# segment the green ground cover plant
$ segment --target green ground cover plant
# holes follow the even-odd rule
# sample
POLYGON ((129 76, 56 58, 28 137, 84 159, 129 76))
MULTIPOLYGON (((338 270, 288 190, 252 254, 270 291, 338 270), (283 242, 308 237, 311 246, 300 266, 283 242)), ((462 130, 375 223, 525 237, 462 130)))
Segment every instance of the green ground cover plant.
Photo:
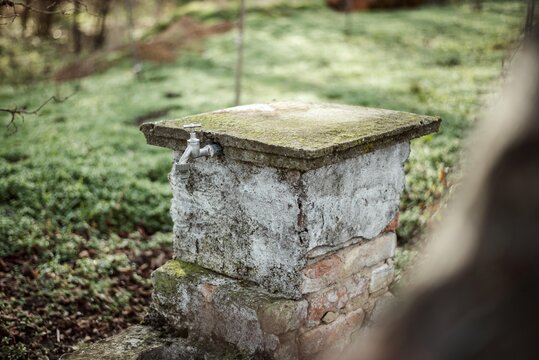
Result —
MULTIPOLYGON (((150 294, 149 272, 169 257, 171 223, 168 212, 171 195, 167 180, 171 157, 168 150, 147 146, 138 128, 142 121, 174 118, 233 105, 234 32, 214 36, 178 56, 177 62, 168 65, 145 63, 141 77, 133 76, 127 59, 108 71, 70 83, 56 84, 46 81, 24 87, 4 84, 0 88, 0 108, 16 106, 36 107, 51 95, 67 96, 78 89, 66 102, 49 104, 36 116, 28 116, 8 128, 9 115, 1 119, 0 134, 0 339, 0 358, 55 358, 78 342, 100 338, 141 319, 150 294)), ((485 102, 500 83, 503 59, 507 59, 519 35, 525 7, 519 2, 485 2, 482 12, 474 12, 469 5, 427 6, 413 10, 379 11, 353 14, 351 34, 343 35, 344 17, 321 6, 292 8, 286 11, 260 11, 247 15, 243 104, 289 99, 370 106, 440 116, 444 119, 440 133, 415 140, 407 167, 407 187, 401 204, 400 242, 419 237, 439 207, 440 200, 449 193, 464 140, 485 102)), ((219 20, 221 15, 206 11, 199 17, 209 22, 219 20)), ((401 262, 405 263, 415 256, 406 253, 401 262)))

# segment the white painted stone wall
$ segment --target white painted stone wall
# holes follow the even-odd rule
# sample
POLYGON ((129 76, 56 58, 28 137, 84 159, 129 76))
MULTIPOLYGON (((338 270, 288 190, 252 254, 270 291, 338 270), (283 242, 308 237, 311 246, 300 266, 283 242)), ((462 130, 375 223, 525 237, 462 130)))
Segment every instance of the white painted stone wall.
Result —
MULTIPOLYGON (((297 269, 307 244, 302 244, 296 226, 299 210, 297 203, 297 191, 288 183, 281 180, 279 171, 271 168, 263 168, 232 161, 222 161, 211 159, 197 159, 191 171, 191 177, 186 183, 171 173, 173 196, 171 212, 174 223, 175 242, 174 246, 176 258, 198 264, 208 269, 237 278, 252 280, 271 289, 275 289, 277 283, 287 287, 297 283, 299 276, 297 269)), ((279 290, 290 293, 294 291, 279 286, 279 290)))
POLYGON ((403 165, 410 153, 409 142, 396 145, 335 164, 306 172, 303 178, 307 201, 303 204, 308 230, 309 250, 319 247, 328 247, 328 251, 354 237, 370 239, 378 235, 397 213, 401 195, 405 185, 405 177, 403 165))
POLYGON ((296 171, 283 170, 227 160, 226 156, 216 159, 196 159, 193 164, 190 177, 187 181, 181 180, 173 171, 170 175, 173 193, 171 213, 174 222, 175 248, 176 257, 232 277, 254 281, 270 291, 294 298, 300 298, 301 269, 306 265, 307 254, 315 252, 319 256, 363 239, 370 239, 380 234, 398 211, 399 198, 404 186, 404 175, 403 164, 409 154, 409 143, 405 142, 301 174, 296 171))

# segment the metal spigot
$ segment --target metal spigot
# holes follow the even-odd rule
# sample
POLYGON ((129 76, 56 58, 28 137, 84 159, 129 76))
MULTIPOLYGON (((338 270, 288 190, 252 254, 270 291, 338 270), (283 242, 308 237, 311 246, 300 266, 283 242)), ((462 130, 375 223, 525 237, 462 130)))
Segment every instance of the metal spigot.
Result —
POLYGON ((211 144, 207 145, 201 149, 200 146, 200 139, 197 138, 195 130, 203 126, 200 124, 188 124, 183 126, 183 128, 190 132, 190 136, 187 142, 187 146, 179 161, 175 165, 176 169, 179 174, 181 179, 186 180, 189 176, 189 171, 191 166, 188 162, 189 158, 196 158, 204 156, 209 156, 211 157, 222 154, 222 148, 217 144, 211 144))

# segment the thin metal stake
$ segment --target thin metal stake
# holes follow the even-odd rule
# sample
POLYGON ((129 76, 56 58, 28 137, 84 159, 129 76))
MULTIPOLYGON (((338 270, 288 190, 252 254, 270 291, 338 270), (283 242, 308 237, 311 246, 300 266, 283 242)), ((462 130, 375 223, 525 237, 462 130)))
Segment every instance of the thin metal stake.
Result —
POLYGON ((345 28, 344 32, 347 36, 351 35, 351 29, 352 23, 351 18, 352 4, 352 0, 346 0, 346 5, 345 3, 346 8, 345 15, 345 28))
POLYGON ((133 64, 132 66, 133 72, 137 77, 142 70, 142 65, 140 61, 138 56, 138 52, 136 44, 133 33, 134 31, 134 22, 132 4, 132 0, 125 0, 125 5, 127 13, 128 21, 128 29, 130 45, 133 64))
POLYGON ((243 72, 243 60, 244 38, 244 34, 245 8, 245 0, 240 0, 240 8, 238 30, 236 41, 237 59, 236 65, 235 82, 235 106, 239 105, 241 100, 241 84, 243 72))

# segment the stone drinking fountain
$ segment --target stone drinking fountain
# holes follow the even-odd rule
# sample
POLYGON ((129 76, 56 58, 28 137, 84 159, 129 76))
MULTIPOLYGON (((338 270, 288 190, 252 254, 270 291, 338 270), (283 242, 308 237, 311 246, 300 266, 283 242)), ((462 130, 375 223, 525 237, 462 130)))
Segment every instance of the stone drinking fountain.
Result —
POLYGON ((144 124, 140 127, 149 144, 173 150, 173 166, 169 176, 173 197, 170 213, 174 222, 174 258, 153 273, 153 302, 148 316, 149 322, 160 328, 186 338, 193 344, 220 344, 248 357, 270 359, 314 359, 343 348, 372 323, 376 314, 392 296, 389 291, 394 275, 392 259, 395 253, 400 197, 405 185, 404 163, 409 156, 411 139, 437 131, 441 122, 440 118, 393 111, 353 106, 291 102, 276 102, 236 107, 187 117, 183 119, 144 124))

